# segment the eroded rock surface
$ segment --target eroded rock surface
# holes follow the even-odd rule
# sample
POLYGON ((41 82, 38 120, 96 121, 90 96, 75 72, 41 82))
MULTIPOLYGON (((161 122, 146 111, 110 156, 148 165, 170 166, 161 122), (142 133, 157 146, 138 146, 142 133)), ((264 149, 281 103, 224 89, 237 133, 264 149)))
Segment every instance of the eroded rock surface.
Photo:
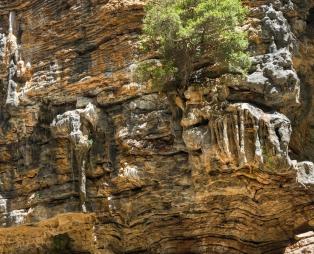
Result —
POLYGON ((159 94, 153 91, 150 83, 137 83, 134 73, 138 62, 147 60, 138 49, 138 40, 146 1, 136 0, 27 1, 0 1, 0 253, 50 253, 66 251, 70 253, 235 253, 259 254, 266 253, 313 253, 314 210, 313 61, 314 2, 310 0, 292 0, 244 1, 251 11, 244 29, 248 31, 253 65, 246 79, 232 74, 219 75, 190 86, 181 97, 177 93, 159 94))

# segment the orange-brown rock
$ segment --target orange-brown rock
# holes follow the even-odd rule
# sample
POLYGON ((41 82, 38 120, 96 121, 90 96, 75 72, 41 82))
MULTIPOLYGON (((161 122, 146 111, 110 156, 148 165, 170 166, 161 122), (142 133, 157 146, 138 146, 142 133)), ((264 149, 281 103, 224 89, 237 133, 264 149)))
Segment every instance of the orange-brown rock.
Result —
POLYGON ((0 6, 0 253, 7 254, 57 253, 130 254, 141 253, 280 254, 314 253, 314 163, 313 86, 314 0, 268 0, 242 1, 251 9, 244 29, 248 31, 250 42, 249 50, 252 56, 252 67, 245 79, 231 74, 220 75, 217 66, 207 67, 216 78, 200 80, 181 94, 160 94, 152 91, 151 82, 143 83, 137 81, 135 73, 138 63, 154 56, 143 56, 137 47, 144 14, 145 0, 54 0, 1 0, 0 6))

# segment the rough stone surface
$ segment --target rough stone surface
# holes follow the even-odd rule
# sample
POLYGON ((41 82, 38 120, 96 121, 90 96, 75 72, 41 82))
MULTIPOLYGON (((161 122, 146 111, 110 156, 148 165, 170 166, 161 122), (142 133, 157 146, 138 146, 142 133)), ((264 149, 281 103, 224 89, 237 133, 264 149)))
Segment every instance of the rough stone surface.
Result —
POLYGON ((137 83, 134 73, 138 62, 148 59, 138 51, 138 39, 144 14, 145 0, 71 0, 67 1, 21 0, 2 0, 0 4, 0 254, 31 253, 149 253, 278 254, 314 253, 314 103, 313 97, 314 81, 314 0, 268 0, 242 1, 251 9, 244 29, 248 31, 253 65, 247 77, 241 78, 234 74, 224 74, 192 85, 181 94, 158 94, 151 89, 151 83, 137 83))

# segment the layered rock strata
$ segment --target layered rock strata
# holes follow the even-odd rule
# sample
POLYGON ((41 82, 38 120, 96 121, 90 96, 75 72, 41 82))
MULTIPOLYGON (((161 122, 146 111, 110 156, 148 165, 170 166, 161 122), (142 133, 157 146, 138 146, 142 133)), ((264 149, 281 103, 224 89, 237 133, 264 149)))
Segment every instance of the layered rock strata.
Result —
POLYGON ((313 252, 314 203, 313 126, 313 60, 314 2, 310 0, 243 1, 251 10, 244 29, 248 31, 253 65, 246 79, 232 74, 218 75, 191 85, 182 98, 175 94, 159 94, 153 91, 150 82, 144 83, 137 82, 134 73, 139 62, 151 57, 142 55, 138 48, 145 2, 140 0, 83 0, 77 1, 11 0, 0 2, 0 99, 0 253, 114 253, 305 253, 313 252))

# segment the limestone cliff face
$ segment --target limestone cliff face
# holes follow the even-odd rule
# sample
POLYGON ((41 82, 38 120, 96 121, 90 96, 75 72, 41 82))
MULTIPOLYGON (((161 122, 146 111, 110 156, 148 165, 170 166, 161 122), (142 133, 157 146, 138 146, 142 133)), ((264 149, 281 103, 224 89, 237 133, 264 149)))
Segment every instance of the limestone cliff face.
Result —
POLYGON ((253 65, 246 79, 227 74, 204 80, 185 91, 183 100, 174 94, 162 95, 152 91, 150 83, 138 83, 134 73, 139 62, 148 59, 139 52, 137 45, 145 1, 137 0, 6 0, 1 0, 0 8, 0 253, 253 253, 314 253, 314 150, 314 75, 314 0, 267 0, 243 1, 251 10, 244 29, 248 31, 253 65))

